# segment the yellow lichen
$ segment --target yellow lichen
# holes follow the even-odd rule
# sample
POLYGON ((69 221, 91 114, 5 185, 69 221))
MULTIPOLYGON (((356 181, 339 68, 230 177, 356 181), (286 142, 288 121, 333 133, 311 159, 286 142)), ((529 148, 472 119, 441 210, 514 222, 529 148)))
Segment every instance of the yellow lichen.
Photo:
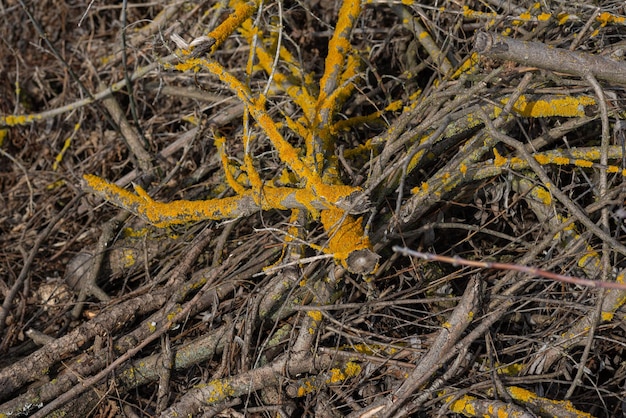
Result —
POLYGON ((538 21, 547 21, 553 16, 549 13, 542 13, 538 15, 537 18, 538 21))
POLYGON ((556 157, 553 159, 553 163, 559 165, 566 165, 570 164, 570 159, 566 157, 556 157))
POLYGON ((605 322, 611 321, 614 317, 614 313, 612 312, 605 312, 604 310, 601 314, 601 319, 604 323, 605 322))
MULTIPOLYGON (((594 97, 585 95, 577 96, 556 95, 536 100, 530 100, 523 94, 516 102, 513 107, 513 111, 522 116, 527 117, 540 118, 560 116, 561 117, 580 117, 585 116, 585 107, 595 105, 596 101, 594 97)), ((510 99, 505 98, 501 100, 502 105, 506 105, 510 99)), ((501 109, 495 108, 494 110, 496 118, 499 114, 501 109)))
POLYGON ((339 209, 329 209, 321 212, 320 219, 329 236, 329 240, 327 246, 325 246, 324 251, 333 255, 345 267, 347 267, 347 260, 349 255, 355 251, 363 249, 370 249, 371 245, 368 238, 363 233, 362 218, 355 218, 350 215, 346 215, 345 212, 339 209))
POLYGON ((508 392, 514 400, 531 405, 536 408, 541 412, 541 415, 554 415, 556 411, 566 411, 577 417, 586 418, 591 418, 592 415, 576 409, 570 401, 557 401, 541 397, 530 391, 517 387, 507 387, 508 392))
POLYGON ((529 402, 534 399, 538 397, 537 396, 536 394, 532 392, 519 387, 511 387, 507 388, 507 390, 512 397, 517 400, 519 400, 525 402, 529 402))
POLYGON ((545 189, 542 187, 535 187, 533 190, 534 195, 543 203, 546 205, 550 205, 552 202, 552 197, 550 193, 545 189))
POLYGON ((0 117, 0 126, 4 125, 9 127, 14 126, 23 125, 34 122, 33 121, 41 119, 41 117, 37 115, 7 115, 9 116, 0 117))
MULTIPOLYGON (((248 19, 260 2, 231 1, 230 5, 234 8, 225 21, 207 36, 216 42, 211 48, 213 53, 236 28, 255 47, 251 49, 246 72, 249 77, 254 71, 260 69, 272 74, 274 84, 287 93, 302 110, 303 116, 296 120, 285 118, 284 122, 275 122, 266 111, 266 98, 264 94, 253 95, 249 85, 243 83, 220 64, 208 58, 193 57, 190 51, 183 51, 183 61, 173 67, 180 71, 196 71, 207 70, 220 79, 245 104, 244 127, 256 121, 286 167, 274 182, 264 182, 255 168, 254 156, 250 151, 255 138, 246 131, 243 136, 243 163, 232 163, 226 152, 225 140, 215 133, 215 140, 227 184, 236 196, 202 201, 188 201, 182 200, 165 203, 154 201, 142 187, 135 187, 134 193, 91 175, 84 176, 86 183, 95 193, 112 202, 133 212, 159 227, 208 219, 220 220, 245 216, 258 210, 287 209, 294 211, 307 209, 314 219, 320 216, 329 240, 322 250, 332 254, 344 266, 349 255, 355 251, 372 247, 364 233, 361 218, 354 218, 338 207, 360 189, 341 184, 339 180, 338 160, 334 155, 335 128, 333 116, 353 90, 353 81, 359 73, 360 57, 351 53, 350 34, 362 7, 360 0, 344 0, 341 5, 335 29, 330 41, 323 74, 319 83, 319 94, 315 99, 311 93, 314 74, 303 74, 295 57, 278 42, 278 32, 266 35, 248 19), (306 142, 306 156, 283 137, 280 130, 286 126, 306 142), (275 55, 283 60, 288 72, 275 71, 275 55), (277 45, 273 52, 271 46, 266 49, 265 45, 277 45)), ((402 107, 402 101, 394 101, 384 111, 396 111, 402 107)), ((363 122, 354 118, 346 124, 363 122)), ((377 111, 376 118, 382 115, 377 111)))
POLYGON ((464 5, 462 9, 463 16, 467 18, 491 17, 493 16, 493 17, 497 16, 497 13, 493 12, 482 12, 471 9, 467 6, 464 5))
POLYGON ((614 15, 608 12, 602 12, 604 13, 600 13, 596 18, 596 21, 600 22, 603 27, 609 23, 611 23, 624 24, 626 21, 626 17, 614 15))
POLYGON ((326 381, 326 383, 338 383, 355 376, 361 372, 361 367, 357 364, 353 362, 348 362, 345 366, 344 370, 337 368, 333 368, 329 370, 330 376, 326 381))
POLYGON ((307 379, 302 382, 302 383, 298 388, 297 393, 297 397, 301 397, 307 395, 305 394, 311 393, 317 390, 314 384, 308 379, 307 379))
POLYGON ((538 154, 534 156, 535 159, 539 164, 544 165, 549 164, 550 160, 551 159, 547 156, 542 154, 538 154))
POLYGON ((494 166, 496 167, 500 167, 504 166, 507 162, 508 161, 506 157, 501 156, 497 150, 497 149, 494 148, 493 150, 494 156, 494 166))
POLYGON ((559 13, 557 16, 558 24, 561 25, 562 25, 568 22, 572 17, 570 14, 566 13, 559 13))
POLYGON ((340 369, 334 368, 329 371, 330 373, 330 377, 327 381, 327 383, 337 383, 342 381, 346 379, 346 376, 340 369))
POLYGON ((345 368, 345 373, 349 378, 352 377, 356 376, 360 374, 362 369, 360 365, 354 362, 351 361, 346 363, 345 368))
POLYGON ((468 395, 464 395, 464 396, 457 400, 453 402, 450 406, 450 410, 455 413, 463 414, 467 414, 470 416, 476 416, 476 412, 474 407, 472 403, 476 398, 468 395))
POLYGON ((235 9, 232 13, 230 13, 227 19, 223 22, 213 31, 208 35, 216 41, 212 48, 211 52, 215 52, 232 32, 240 26, 243 21, 249 18, 256 9, 258 5, 258 2, 237 2, 235 9))
POLYGON ((584 267, 590 262, 597 266, 598 266, 600 262, 598 253, 596 251, 592 250, 582 256, 577 263, 579 267, 583 268, 584 267))
MULTIPOLYGON (((591 167, 593 166, 593 162, 585 160, 580 159, 576 159, 572 162, 577 166, 587 168, 591 167)), ((609 168, 611 168, 610 166, 609 168)))
POLYGON ((125 268, 128 268, 133 266, 136 262, 135 254, 133 250, 129 249, 124 249, 122 252, 123 264, 125 268))
POLYGON ((66 184, 65 180, 61 179, 58 180, 53 182, 47 185, 46 188, 48 190, 54 190, 59 188, 65 185, 66 184))
POLYGON ((122 230, 124 237, 131 238, 138 238, 143 237, 149 234, 150 231, 146 228, 132 229, 134 228, 127 227, 122 230))
POLYGON ((312 318, 316 321, 318 322, 322 320, 322 314, 320 311, 314 310, 316 311, 309 311, 308 310, 307 315, 312 318))
POLYGON ((515 363, 514 364, 510 364, 506 366, 498 367, 497 370, 498 374, 501 374, 509 376, 516 376, 520 374, 520 373, 524 368, 524 364, 515 363))
POLYGON ((459 67, 450 77, 452 80, 457 79, 463 74, 472 74, 476 72, 479 68, 477 65, 479 61, 479 56, 477 52, 473 52, 459 67))
POLYGON ((65 140, 62 148, 55 158, 55 162, 54 162, 52 167, 55 172, 57 170, 59 165, 62 161, 64 155, 71 145, 72 139, 75 134, 79 129, 80 127, 80 123, 76 123, 74 127, 74 129, 72 135, 65 140))
POLYGON ((467 165, 466 165, 462 163, 459 168, 460 171, 464 176, 467 172, 467 165))
POLYGON ((235 389, 231 385, 220 380, 216 379, 207 383, 204 388, 210 388, 208 396, 205 400, 208 404, 213 404, 223 400, 230 396, 234 395, 235 389))

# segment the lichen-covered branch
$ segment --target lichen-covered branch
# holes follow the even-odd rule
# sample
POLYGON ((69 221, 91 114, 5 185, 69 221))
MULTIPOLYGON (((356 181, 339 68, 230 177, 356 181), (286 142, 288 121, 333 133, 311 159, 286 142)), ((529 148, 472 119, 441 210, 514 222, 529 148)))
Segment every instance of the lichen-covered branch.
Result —
MULTIPOLYGON (((108 201, 132 212, 158 227, 208 220, 220 220, 233 219, 251 215, 260 211, 276 209, 280 210, 295 209, 305 209, 316 212, 334 207, 332 203, 320 198, 307 189, 266 186, 259 190, 248 189, 243 193, 235 196, 217 199, 193 201, 181 200, 165 203, 154 201, 142 187, 135 185, 135 194, 93 175, 84 175, 86 189, 108 201)), ((339 186, 328 186, 336 196, 347 197, 356 191, 353 187, 339 186)))
MULTIPOLYGON (((274 209, 308 210, 315 219, 320 216, 328 238, 327 245, 319 246, 320 250, 332 254, 339 263, 353 272, 370 273, 377 267, 378 256, 371 251, 371 245, 363 230, 362 219, 350 216, 367 210, 367 201, 360 188, 344 185, 339 181, 337 162, 334 155, 333 114, 352 89, 351 80, 357 73, 358 62, 350 53, 349 35, 361 9, 360 0, 345 0, 341 6, 335 31, 330 42, 325 71, 320 82, 320 91, 315 108, 299 100, 308 123, 287 119, 287 125, 307 142, 307 155, 302 157, 299 150, 289 143, 281 133, 278 125, 266 111, 266 97, 262 94, 255 96, 249 87, 239 80, 218 62, 183 51, 184 61, 174 67, 181 71, 194 71, 207 70, 219 78, 245 105, 244 122, 247 127, 249 114, 266 135, 281 159, 297 177, 294 187, 275 187, 264 183, 254 167, 253 158, 250 152, 251 136, 246 132, 243 137, 244 157, 242 168, 247 174, 246 186, 236 180, 231 172, 223 138, 217 135, 216 143, 227 182, 235 192, 235 196, 204 201, 177 201, 166 203, 155 202, 142 187, 135 186, 135 193, 123 189, 90 174, 84 177, 88 189, 115 204, 131 211, 157 226, 164 226, 210 219, 215 220, 232 219, 274 209)), ((224 23, 208 36, 215 41, 212 52, 239 26, 243 26, 243 32, 251 41, 257 33, 248 20, 256 5, 249 3, 237 3, 235 10, 224 23)), ((263 48, 259 48, 260 64, 266 71, 271 70, 280 87, 287 89, 286 77, 273 69, 269 55, 263 48)), ((307 89, 303 87, 291 91, 291 96, 310 97, 307 89)))

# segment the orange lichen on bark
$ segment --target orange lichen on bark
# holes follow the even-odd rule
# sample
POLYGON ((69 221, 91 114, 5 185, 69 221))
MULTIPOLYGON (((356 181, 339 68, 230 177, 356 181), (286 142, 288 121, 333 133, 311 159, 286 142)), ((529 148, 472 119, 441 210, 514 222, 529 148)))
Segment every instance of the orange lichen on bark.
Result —
POLYGON ((494 164, 496 167, 500 167, 505 165, 508 161, 508 159, 500 155, 497 149, 494 148, 493 150, 494 156, 494 164))
POLYGON ((338 209, 330 209, 321 212, 320 219, 329 237, 328 244, 325 246, 324 251, 333 255, 344 267, 348 268, 347 260, 352 252, 363 249, 370 249, 371 245, 368 238, 363 233, 362 218, 356 218, 338 209))
POLYGON ((326 383, 333 384, 339 383, 357 375, 361 372, 361 367, 357 364, 353 362, 348 362, 343 370, 338 368, 334 368, 330 370, 330 377, 326 381, 326 383))
POLYGON ((449 77, 452 79, 458 79, 461 75, 466 74, 470 75, 476 73, 480 67, 478 66, 479 60, 479 56, 477 52, 473 52, 469 57, 465 59, 455 72, 449 77))
MULTIPOLYGON (((240 32, 250 44, 253 44, 255 36, 260 39, 255 43, 254 54, 258 62, 256 65, 268 74, 273 73, 273 88, 279 91, 281 90, 287 93, 294 102, 303 110, 304 114, 308 116, 313 115, 315 108, 315 99, 309 90, 306 82, 310 77, 302 72, 300 66, 294 57, 284 46, 280 46, 279 55, 282 63, 287 65, 291 74, 287 75, 281 72, 278 68, 274 68, 275 56, 269 53, 264 44, 261 32, 248 20, 243 23, 240 29, 240 32)), ((276 36, 272 34, 270 40, 274 45, 276 36)))
POLYGON ((299 387, 298 387, 296 396, 298 397, 302 397, 309 393, 316 392, 314 391, 320 390, 316 387, 315 383, 315 380, 311 378, 309 379, 304 379, 299 387))
POLYGON ((227 379, 223 380, 216 379, 209 382, 199 387, 207 387, 211 389, 208 396, 204 401, 209 404, 213 404, 223 400, 235 394, 235 389, 229 384, 227 379))
MULTIPOLYGON (((537 118, 561 116, 559 117, 580 117, 585 116, 585 108, 596 104, 595 98, 583 95, 579 96, 572 96, 558 95, 550 96, 536 100, 529 100, 527 96, 522 95, 515 103, 512 110, 521 116, 537 118)), ((509 102, 508 97, 500 101, 504 106, 509 102)))
MULTIPOLYGON (((353 79, 357 76, 359 60, 350 53, 349 35, 361 9, 360 0, 345 0, 341 6, 335 31, 330 41, 326 65, 319 86, 319 95, 314 99, 308 85, 314 78, 303 74, 292 55, 278 43, 276 35, 265 36, 248 20, 259 3, 233 1, 229 4, 235 10, 218 28, 208 35, 216 41, 212 52, 239 26, 243 36, 248 39, 252 47, 247 69, 248 77, 258 68, 273 76, 273 85, 286 92, 303 111, 303 115, 295 121, 287 117, 283 123, 276 123, 267 112, 265 94, 253 95, 251 89, 215 60, 190 56, 174 67, 181 71, 199 71, 205 69, 219 78, 244 104, 243 162, 239 166, 231 163, 226 152, 225 139, 215 133, 215 142, 224 170, 226 182, 237 195, 230 197, 201 201, 180 200, 167 203, 156 202, 138 185, 133 193, 89 174, 84 177, 88 188, 100 196, 133 212, 159 227, 208 219, 221 220, 246 216, 260 210, 291 209, 293 215, 306 209, 314 219, 320 217, 329 239, 323 251, 334 255, 336 260, 353 271, 368 273, 377 265, 378 256, 372 253, 370 243, 364 233, 362 219, 351 216, 349 212, 362 213, 349 205, 362 189, 342 184, 339 179, 338 160, 334 154, 335 134, 332 124, 335 112, 353 90, 353 79), (282 161, 287 167, 275 182, 264 182, 256 170, 252 144, 257 135, 251 130, 252 118, 264 133, 282 161), (306 141, 306 155, 287 141, 280 131, 286 127, 306 141), (291 76, 280 73, 275 64, 276 53, 291 69, 291 76), (268 43, 274 46, 274 56, 264 48, 268 43), (258 64, 253 64, 252 56, 258 58, 258 64)), ((388 110, 398 109, 402 103, 394 103, 388 110)))
POLYGON ((7 126, 9 127, 21 125, 25 125, 33 122, 37 120, 41 120, 43 118, 38 115, 9 115, 0 117, 0 126, 7 126))
POLYGON ((477 398, 467 395, 463 396, 450 404, 450 409, 452 412, 462 414, 468 416, 475 416, 476 412, 473 403, 477 398))
POLYGON ((226 181, 231 188, 237 193, 240 194, 245 192, 245 187, 238 182, 235 178, 233 174, 225 148, 225 138, 220 135, 219 133, 215 132, 214 135, 214 143, 220 156, 222 167, 226 181))
POLYGON ((468 417, 497 418, 512 418, 528 416, 527 410, 512 403, 506 403, 502 401, 490 399, 479 399, 473 396, 465 395, 453 401, 453 397, 448 397, 446 401, 451 402, 449 407, 452 412, 468 417))
MULTIPOLYGON (((571 148, 566 151, 560 150, 553 150, 541 153, 537 153, 533 154, 533 158, 541 165, 548 165, 552 164, 561 166, 566 165, 572 165, 583 168, 590 168, 594 167, 600 169, 604 168, 609 173, 620 174, 626 178, 626 170, 617 166, 611 165, 604 167, 594 162, 600 160, 600 151, 596 148, 571 148)), ((494 155, 493 166, 498 168, 505 167, 514 170, 518 170, 527 169, 529 166, 528 162, 517 157, 508 158, 503 156, 494 147, 493 151, 494 155)), ((612 146, 609 150, 609 159, 617 159, 621 158, 621 149, 612 146)))
POLYGON ((328 52, 325 62, 325 68, 324 73, 320 81, 320 93, 317 102, 317 108, 333 107, 333 103, 328 103, 327 99, 335 90, 340 79, 340 75, 344 68, 345 63, 351 48, 349 40, 350 33, 354 24, 361 10, 361 0, 345 0, 340 9, 334 33, 329 43, 328 52))
POLYGON ((310 318, 311 317, 314 321, 319 322, 322 320, 322 313, 319 311, 316 310, 312 311, 308 311, 307 314, 310 318))
POLYGON ((554 416, 564 416, 565 412, 569 416, 574 416, 583 418, 586 417, 592 418, 592 415, 576 409, 570 401, 556 401, 541 397, 531 391, 518 387, 507 387, 507 391, 514 400, 530 405, 541 414, 548 414, 554 416))
MULTIPOLYGON (((351 53, 351 46, 349 38, 353 27, 361 11, 361 0, 344 0, 339 10, 336 26, 328 46, 328 53, 325 60, 324 72, 319 83, 319 94, 315 102, 315 106, 305 111, 305 117, 309 124, 309 133, 304 137, 306 145, 306 155, 311 165, 311 169, 321 175, 329 169, 336 173, 335 146, 335 138, 333 133, 332 124, 335 115, 341 105, 351 93, 354 87, 352 81, 357 72, 359 62, 351 53)), ((326 180, 335 181, 337 177, 328 172, 325 174, 329 176, 326 180)))
POLYGON ((178 201, 167 203, 155 202, 140 186, 135 186, 135 194, 93 175, 84 175, 88 187, 91 191, 107 200, 132 212, 158 227, 165 227, 169 225, 191 222, 208 219, 215 220, 233 218, 232 214, 238 213, 239 197, 217 199, 212 206, 205 201, 178 201))
MULTIPOLYGON (((296 149, 288 142, 284 138, 271 118, 264 109, 264 100, 254 99, 249 88, 242 83, 217 62, 211 61, 204 59, 195 59, 192 64, 204 67, 220 78, 244 103, 252 116, 267 135, 272 144, 278 152, 279 156, 300 178, 304 179, 313 186, 321 184, 321 179, 305 164, 301 160, 296 149)), ((182 66, 179 64, 176 68, 184 70, 189 69, 188 65, 182 66)))
POLYGON ((211 52, 215 52, 232 33, 241 25, 243 21, 247 20, 258 7, 258 2, 256 1, 249 2, 233 1, 234 12, 230 13, 226 20, 219 25, 216 29, 210 32, 208 36, 214 39, 215 43, 211 48, 211 52))
POLYGON ((277 151, 281 160, 286 163, 297 176, 306 181, 306 185, 318 196, 331 204, 361 189, 349 186, 333 185, 324 184, 320 176, 299 158, 298 152, 280 133, 275 123, 267 113, 260 102, 251 98, 248 89, 220 66, 216 63, 208 63, 209 69, 215 69, 214 73, 221 74, 220 78, 228 84, 235 87, 240 94, 241 99, 248 105, 250 113, 267 135, 272 144, 277 151))
POLYGON ((309 377, 299 380, 296 395, 298 398, 320 390, 324 386, 328 384, 336 384, 358 375, 361 373, 361 366, 354 362, 351 361, 346 363, 343 369, 339 368, 332 368, 326 373, 316 376, 309 377))
MULTIPOLYGON (((57 155, 53 164, 52 168, 55 172, 61 163, 66 152, 69 148, 71 146, 72 140, 75 135, 80 128, 80 123, 75 123, 74 129, 72 133, 69 137, 65 139, 64 144, 61 150, 57 155)), ((1 146, 1 139, 0 144, 1 146)))
POLYGON ((615 15, 608 12, 602 12, 604 13, 600 13, 596 18, 596 21, 600 22, 602 26, 605 26, 610 23, 619 24, 623 25, 626 24, 626 17, 620 16, 615 15))
POLYGON ((538 186, 536 186, 530 191, 531 195, 535 197, 544 204, 547 205, 551 205, 552 203, 552 196, 549 191, 542 187, 538 186))
MULTIPOLYGON (((314 212, 334 207, 331 203, 319 197, 309 189, 299 189, 288 187, 281 187, 265 186, 258 192, 252 189, 248 189, 243 193, 236 196, 217 199, 194 201, 181 200, 164 203, 154 201, 143 188, 135 185, 135 194, 93 175, 85 175, 84 177, 88 189, 99 196, 138 215, 155 226, 160 227, 204 220, 217 220, 232 219, 252 214, 261 210, 268 210, 307 209, 314 212)), ((344 195, 343 191, 347 186, 329 186, 330 191, 335 187, 341 189, 335 195, 344 195)))

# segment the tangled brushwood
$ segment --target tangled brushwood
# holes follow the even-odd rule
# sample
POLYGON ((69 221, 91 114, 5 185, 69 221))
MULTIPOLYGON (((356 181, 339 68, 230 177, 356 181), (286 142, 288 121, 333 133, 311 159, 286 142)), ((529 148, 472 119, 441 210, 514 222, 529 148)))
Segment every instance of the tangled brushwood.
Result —
POLYGON ((10 2, 0 8, 4 22, 0 47, 0 239, 3 245, 0 260, 0 416, 293 416, 348 417, 504 416, 615 417, 626 413, 625 306, 626 131, 624 106, 626 9, 617 2, 591 7, 584 2, 472 1, 234 1, 132 3, 10 2))

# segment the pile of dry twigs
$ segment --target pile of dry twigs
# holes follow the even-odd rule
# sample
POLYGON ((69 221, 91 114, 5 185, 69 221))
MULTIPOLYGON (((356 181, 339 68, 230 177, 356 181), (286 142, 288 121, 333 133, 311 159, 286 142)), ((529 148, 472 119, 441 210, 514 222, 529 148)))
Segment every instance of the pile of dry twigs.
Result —
POLYGON ((625 414, 626 368, 624 207, 626 167, 624 112, 626 9, 618 2, 470 1, 334 1, 78 2, 18 2, 0 4, 0 292, 0 416, 321 416, 620 416, 625 414))

